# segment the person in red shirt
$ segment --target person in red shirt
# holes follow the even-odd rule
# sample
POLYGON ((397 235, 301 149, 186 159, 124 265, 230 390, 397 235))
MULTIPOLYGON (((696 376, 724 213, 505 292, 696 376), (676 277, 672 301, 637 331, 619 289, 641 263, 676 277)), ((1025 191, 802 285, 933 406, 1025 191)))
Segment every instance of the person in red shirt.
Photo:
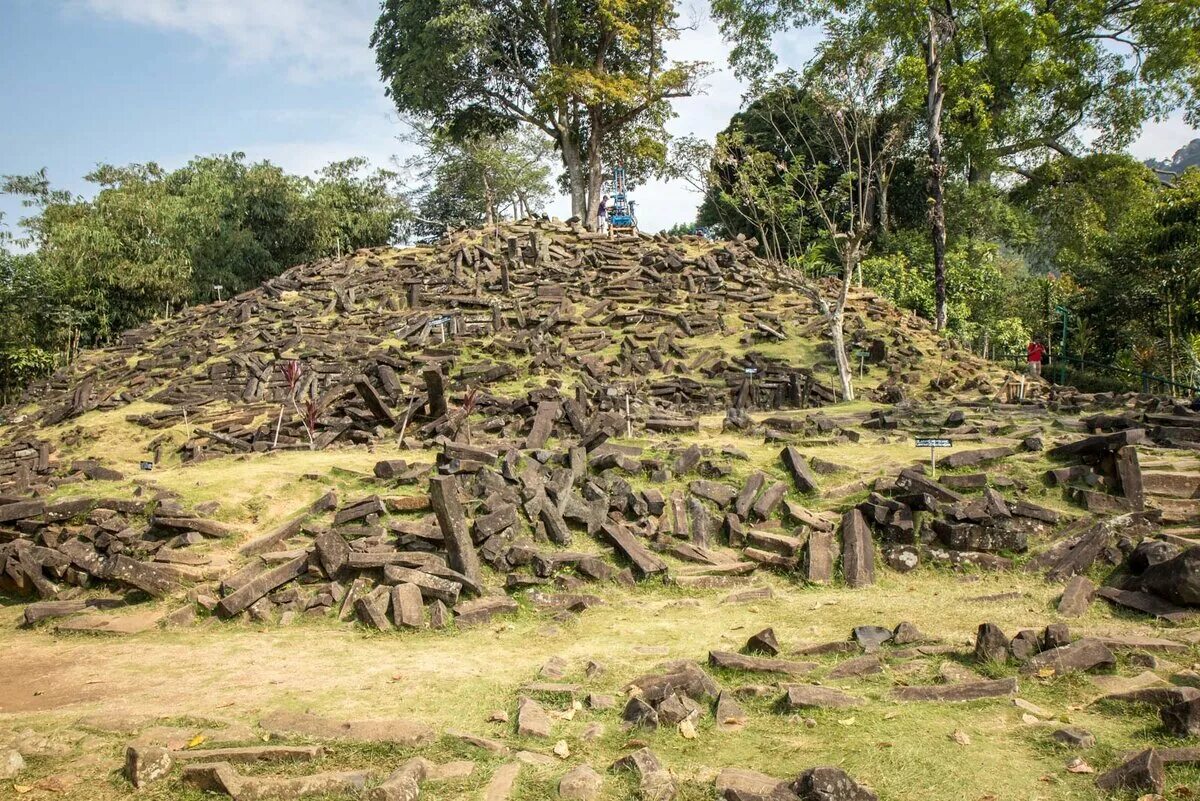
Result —
POLYGON ((1044 346, 1040 343, 1032 340, 1027 347, 1027 358, 1029 375, 1033 377, 1040 377, 1041 373, 1042 363, 1046 352, 1044 346))

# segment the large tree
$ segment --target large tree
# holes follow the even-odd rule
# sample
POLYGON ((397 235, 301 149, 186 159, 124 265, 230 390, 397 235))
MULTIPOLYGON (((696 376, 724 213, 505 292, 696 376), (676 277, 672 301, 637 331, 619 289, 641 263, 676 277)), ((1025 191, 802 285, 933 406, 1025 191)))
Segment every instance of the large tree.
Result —
POLYGON ((775 62, 770 36, 789 27, 823 23, 829 33, 821 57, 847 58, 847 54, 882 41, 900 55, 898 75, 912 84, 907 96, 923 105, 927 133, 929 225, 935 269, 936 321, 940 329, 946 322, 946 241, 944 183, 952 162, 967 172, 972 181, 988 181, 997 170, 1021 170, 1051 153, 1071 154, 1077 148, 1080 132, 1088 128, 1101 146, 1125 145, 1148 118, 1159 118, 1183 103, 1194 121, 1199 110, 1196 89, 1200 84, 1200 3, 1150 0, 1014 0, 998 3, 963 3, 959 0, 713 0, 713 8, 727 37, 736 43, 731 59, 742 73, 761 76, 775 62), (950 145, 944 149, 943 129, 950 145))
POLYGON ((745 74, 758 74, 772 66, 771 35, 797 25, 834 23, 852 39, 886 40, 901 55, 899 74, 914 83, 913 101, 926 103, 931 20, 943 72, 947 140, 953 161, 977 180, 989 178, 995 170, 1027 166, 1028 159, 1075 149, 1085 128, 1105 147, 1128 143, 1144 122, 1183 107, 1194 122, 1200 114, 1200 4, 1192 0, 1010 0, 1006 2, 964 3, 957 0, 713 0, 714 12, 734 46, 733 64, 745 74))
POLYGON ((460 140, 529 125, 551 139, 560 153, 575 215, 594 220, 604 177, 603 162, 617 140, 628 153, 649 152, 667 136, 660 125, 669 114, 669 99, 692 95, 706 68, 701 62, 668 61, 664 47, 677 33, 674 0, 385 0, 371 41, 381 76, 398 110, 441 127, 460 140))
POLYGON ((496 135, 477 136, 466 140, 456 140, 440 130, 418 125, 405 140, 419 146, 419 153, 404 162, 413 183, 413 200, 417 209, 416 232, 424 237, 437 237, 453 226, 491 226, 507 213, 517 220, 539 210, 551 194, 549 142, 543 137, 530 130, 515 130, 496 135))

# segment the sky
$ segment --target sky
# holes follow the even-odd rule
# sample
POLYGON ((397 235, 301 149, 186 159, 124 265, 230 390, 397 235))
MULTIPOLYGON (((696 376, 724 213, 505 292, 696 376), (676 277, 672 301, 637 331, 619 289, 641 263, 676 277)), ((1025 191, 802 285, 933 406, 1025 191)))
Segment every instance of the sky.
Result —
MULTIPOLYGON (((85 194, 92 190, 82 178, 99 163, 157 162, 168 170, 184 165, 192 156, 243 151, 253 160, 267 159, 296 174, 310 174, 330 162, 360 155, 383 167, 408 151, 398 139, 405 127, 383 92, 368 43, 379 0, 0 0, 0 109, 0 174, 27 174, 45 166, 54 186, 85 194)), ((714 68, 704 95, 676 101, 670 133, 711 139, 740 107, 744 88, 726 67, 727 48, 705 11, 704 0, 683 2, 683 20, 695 24, 670 46, 673 58, 711 61, 714 68)), ((641 228, 654 231, 692 219, 700 198, 681 182, 647 184, 635 191, 641 228)), ((1177 117, 1148 126, 1130 151, 1139 158, 1166 157, 1198 134, 1177 117)), ((809 30, 790 33, 776 43, 786 65, 799 66, 810 56, 818 34, 809 30)), ((22 213, 18 200, 0 195, 0 209, 10 227, 22 213)), ((564 218, 570 211, 566 198, 555 198, 548 211, 564 218)))

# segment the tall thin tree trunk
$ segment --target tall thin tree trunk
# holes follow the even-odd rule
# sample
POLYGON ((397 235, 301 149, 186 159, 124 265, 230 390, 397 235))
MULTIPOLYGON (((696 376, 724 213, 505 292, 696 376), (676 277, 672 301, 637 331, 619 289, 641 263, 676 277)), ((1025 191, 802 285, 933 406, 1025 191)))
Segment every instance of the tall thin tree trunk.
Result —
POLYGON ((845 346, 844 331, 845 310, 848 299, 850 281, 859 260, 858 248, 850 248, 842 253, 843 266, 838 297, 832 310, 824 298, 820 296, 820 290, 816 289, 818 307, 828 321, 842 395, 843 401, 854 401, 853 376, 852 369, 845 346))
POLYGON ((935 284, 935 326, 937 330, 944 330, 947 324, 947 310, 945 264, 946 234, 943 184, 946 170, 942 152, 941 118, 945 91, 940 79, 941 57, 938 46, 939 33, 935 12, 929 12, 929 32, 926 62, 928 90, 927 95, 927 110, 928 148, 930 163, 928 182, 928 189, 930 201, 929 218, 934 260, 935 284))
POLYGON ((587 177, 583 157, 578 145, 570 135, 560 136, 560 144, 564 166, 568 177, 568 185, 571 198, 571 214, 587 221, 587 177))
POLYGON ((594 228, 598 225, 599 207, 603 182, 603 169, 600 148, 602 132, 593 127, 590 136, 587 158, 587 213, 585 221, 589 228, 594 228))

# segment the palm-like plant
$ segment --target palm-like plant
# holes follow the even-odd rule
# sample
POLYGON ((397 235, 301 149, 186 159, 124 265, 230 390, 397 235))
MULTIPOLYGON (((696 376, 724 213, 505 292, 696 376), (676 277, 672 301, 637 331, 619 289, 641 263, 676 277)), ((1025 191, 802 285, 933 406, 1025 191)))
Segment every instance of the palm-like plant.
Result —
POLYGON ((303 366, 298 360, 286 360, 281 366, 281 370, 288 388, 287 400, 281 403, 272 448, 276 448, 281 427, 283 414, 289 399, 297 415, 300 415, 296 400, 296 392, 303 374, 303 366))
POLYGON ((479 393, 478 387, 467 390, 460 408, 461 420, 461 424, 465 427, 466 441, 468 445, 471 444, 471 439, 470 416, 475 410, 478 401, 479 393))
POLYGON ((315 450, 315 430, 320 414, 320 408, 317 402, 310 398, 305 401, 305 405, 303 418, 310 445, 310 450, 315 450))

